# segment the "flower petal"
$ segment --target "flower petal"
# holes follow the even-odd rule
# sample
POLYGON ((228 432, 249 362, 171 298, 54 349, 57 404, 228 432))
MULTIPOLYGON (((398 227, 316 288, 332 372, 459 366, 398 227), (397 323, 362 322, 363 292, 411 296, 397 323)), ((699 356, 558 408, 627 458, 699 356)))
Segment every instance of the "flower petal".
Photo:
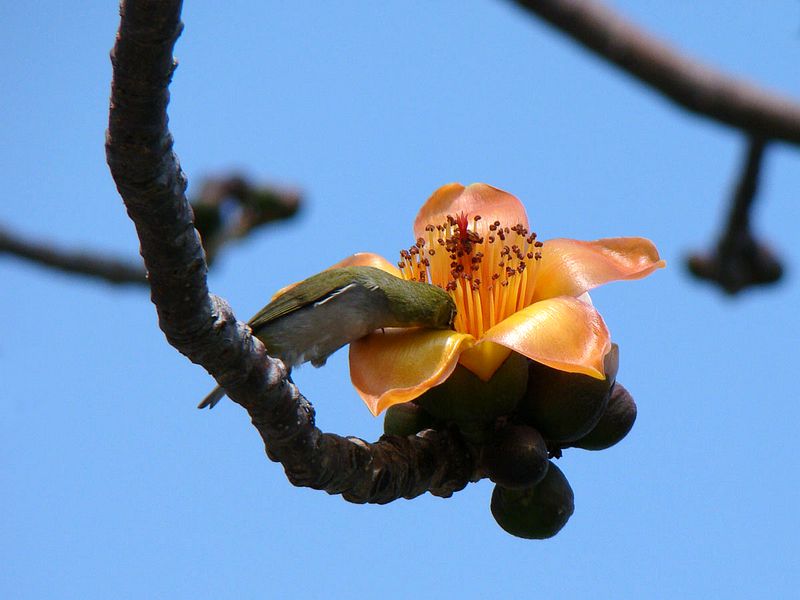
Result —
POLYGON ((390 406, 413 400, 432 387, 438 385, 448 378, 457 365, 459 354, 475 342, 472 336, 447 330, 412 329, 396 328, 374 333, 350 344, 350 377, 358 393, 375 417, 390 406))
POLYGON ((381 256, 373 253, 363 252, 354 254, 331 266, 329 269, 352 266, 369 266, 377 268, 397 277, 402 277, 398 268, 387 260, 381 256))
POLYGON ((651 241, 644 238, 634 237, 608 238, 589 242, 569 239, 554 239, 545 241, 542 250, 542 257, 539 262, 533 301, 561 296, 579 296, 587 291, 610 281, 640 279, 665 266, 665 261, 661 260, 657 250, 651 241))
POLYGON ((592 306, 572 297, 557 297, 537 302, 514 314, 487 331, 481 341, 491 341, 507 347, 533 360, 562 371, 585 374, 598 379, 604 379, 603 358, 611 348, 610 335, 602 317, 592 306))
POLYGON ((476 226, 476 233, 483 235, 491 223, 498 220, 508 227, 519 223, 528 228, 528 223, 525 208, 516 197, 506 192, 483 183, 475 183, 465 187, 457 183, 450 183, 436 190, 421 208, 414 222, 415 238, 426 237, 425 227, 430 224, 437 225, 445 222, 447 215, 455 216, 460 213, 466 213, 471 222, 474 215, 480 215, 481 219, 476 226))
MULTIPOLYGON (((353 266, 371 266, 382 270, 398 278, 402 277, 399 269, 390 263, 384 258, 376 254, 363 252, 354 254, 325 269, 328 270, 342 267, 353 266)), ((272 296, 271 301, 277 298, 291 289, 297 286, 300 282, 295 282, 280 289, 272 296)))

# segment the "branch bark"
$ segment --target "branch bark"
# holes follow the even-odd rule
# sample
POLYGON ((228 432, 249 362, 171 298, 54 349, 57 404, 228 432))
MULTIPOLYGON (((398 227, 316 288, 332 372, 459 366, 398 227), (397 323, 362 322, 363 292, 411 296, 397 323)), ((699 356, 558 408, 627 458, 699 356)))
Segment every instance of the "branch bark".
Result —
POLYGON ((740 129, 755 137, 784 141, 795 145, 800 144, 800 104, 790 99, 773 94, 746 82, 737 80, 686 57, 665 43, 654 38, 601 4, 590 0, 514 0, 517 4, 561 31, 582 45, 685 109, 740 129))
POLYGON ((57 247, 45 242, 38 241, 15 234, 0 225, 0 252, 23 258, 37 264, 70 273, 83 275, 101 279, 114 284, 147 284, 146 275, 143 267, 130 261, 104 256, 98 252, 86 250, 69 250, 57 247))
POLYGON ((268 357, 262 344, 253 337, 245 324, 237 321, 225 301, 208 293, 206 278, 207 267, 185 194, 186 180, 173 149, 173 140, 167 126, 168 88, 175 66, 171 51, 182 29, 179 0, 122 0, 120 29, 111 55, 113 74, 109 122, 106 142, 107 160, 113 177, 138 232, 160 326, 170 344, 194 362, 206 368, 226 390, 230 398, 245 408, 265 443, 269 458, 282 462, 291 483, 342 495, 347 501, 385 503, 401 497, 412 498, 427 491, 445 497, 466 486, 476 469, 475 459, 457 433, 450 431, 429 431, 405 438, 386 436, 374 444, 321 432, 314 424, 314 409, 287 377, 282 362, 268 357))

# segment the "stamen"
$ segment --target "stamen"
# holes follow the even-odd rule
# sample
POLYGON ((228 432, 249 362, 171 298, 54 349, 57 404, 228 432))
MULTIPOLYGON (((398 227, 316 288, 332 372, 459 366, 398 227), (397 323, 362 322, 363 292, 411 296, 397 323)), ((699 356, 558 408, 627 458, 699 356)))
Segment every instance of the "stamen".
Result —
POLYGON ((527 281, 528 283, 528 277, 525 271, 525 263, 521 262, 517 269, 519 275, 518 279, 520 280, 517 301, 517 308, 515 312, 521 310, 526 306, 525 300, 527 281))
POLYGON ((447 215, 442 223, 425 225, 423 234, 410 248, 401 251, 398 266, 402 277, 409 280, 422 281, 437 285, 448 292, 456 304, 457 313, 454 322, 455 329, 479 337, 487 330, 512 314, 526 307, 532 302, 541 252, 542 243, 521 223, 502 225, 499 220, 484 225, 485 237, 479 234, 480 215, 462 212, 456 215, 447 215))
POLYGON ((509 289, 509 285, 507 280, 502 282, 501 282, 498 306, 498 313, 497 318, 498 322, 502 321, 502 320, 506 313, 506 307, 509 289))
POLYGON ((477 331, 474 337, 481 338, 484 332, 484 325, 483 310, 481 302, 480 293, 477 285, 472 290, 472 295, 474 301, 477 331))
POLYGON ((494 327, 497 321, 496 320, 495 292, 496 288, 490 285, 489 294, 489 328, 494 327))
POLYGON ((509 280, 510 286, 508 304, 506 311, 506 315, 511 315, 519 310, 518 302, 519 298, 519 291, 520 277, 512 277, 509 280))

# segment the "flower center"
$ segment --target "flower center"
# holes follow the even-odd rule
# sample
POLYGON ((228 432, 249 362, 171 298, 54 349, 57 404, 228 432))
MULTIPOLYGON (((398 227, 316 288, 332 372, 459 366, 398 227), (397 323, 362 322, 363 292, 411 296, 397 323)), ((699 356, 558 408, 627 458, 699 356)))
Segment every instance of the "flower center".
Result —
POLYGON ((495 221, 487 226, 478 214, 469 219, 466 213, 454 216, 448 215, 444 223, 426 225, 426 238, 420 237, 410 249, 401 251, 398 265, 404 279, 431 283, 448 291, 456 304, 457 312, 454 325, 456 331, 470 334, 479 339, 485 331, 512 314, 532 304, 537 271, 543 244, 521 224, 510 226, 495 221))

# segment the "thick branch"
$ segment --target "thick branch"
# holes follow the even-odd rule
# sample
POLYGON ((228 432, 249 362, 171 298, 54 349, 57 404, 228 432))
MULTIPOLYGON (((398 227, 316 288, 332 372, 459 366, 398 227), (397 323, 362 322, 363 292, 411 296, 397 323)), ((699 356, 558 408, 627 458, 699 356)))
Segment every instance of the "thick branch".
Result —
POLYGON ((384 503, 402 497, 410 498, 428 491, 444 497, 464 487, 475 470, 473 458, 456 433, 430 431, 406 438, 387 437, 374 444, 321 432, 314 424, 314 409, 287 378, 282 363, 267 357, 263 346, 242 322, 237 322, 224 301, 209 294, 206 283, 207 268, 199 238, 191 222, 191 211, 184 195, 186 182, 172 148, 172 138, 167 127, 168 86, 174 67, 172 50, 182 27, 180 20, 180 0, 130 0, 121 2, 121 24, 112 54, 113 74, 110 117, 106 145, 108 163, 117 186, 138 233, 160 325, 169 342, 192 361, 205 367, 226 389, 230 398, 246 408, 266 445, 270 458, 282 462, 290 480, 295 484, 342 494, 348 501, 384 503))
POLYGON ((147 284, 146 275, 142 266, 129 261, 104 256, 96 252, 85 250, 69 250, 56 247, 47 243, 24 238, 0 226, 0 253, 5 253, 26 259, 37 264, 53 268, 69 273, 79 274, 101 279, 114 284, 147 284))
POLYGON ((676 103, 691 111, 743 130, 753 136, 800 144, 800 104, 787 98, 772 94, 746 82, 736 80, 713 69, 699 64, 641 30, 601 4, 588 0, 514 0, 520 5, 568 35, 578 42, 676 103))

